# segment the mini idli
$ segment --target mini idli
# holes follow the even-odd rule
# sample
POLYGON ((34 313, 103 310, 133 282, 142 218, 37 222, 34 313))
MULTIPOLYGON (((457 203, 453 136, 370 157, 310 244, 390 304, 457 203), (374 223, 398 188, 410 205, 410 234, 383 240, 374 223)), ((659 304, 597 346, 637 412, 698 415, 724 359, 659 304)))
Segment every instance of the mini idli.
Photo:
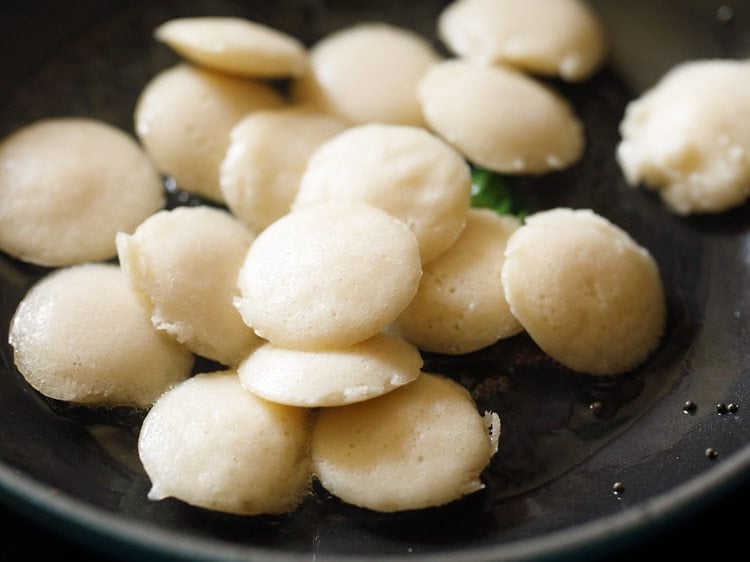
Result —
POLYGON ((279 514, 292 511, 310 491, 309 422, 307 411, 266 401, 243 389, 234 370, 197 375, 174 388, 159 399, 143 421, 138 443, 140 460, 152 484, 148 499, 157 500, 173 497, 195 506, 240 515, 279 514))
POLYGON ((397 334, 424 351, 457 355, 478 350, 522 331, 521 325, 513 315, 504 296, 501 278, 505 247, 509 237, 519 226, 519 220, 511 216, 502 216, 489 209, 470 209, 467 224, 456 243, 446 252, 425 266, 418 290, 412 302, 388 329, 392 333, 397 334))
POLYGON ((415 234, 419 243, 423 263, 427 263, 441 254, 453 244, 463 228, 470 203, 471 177, 469 167, 460 154, 443 141, 425 130, 417 127, 379 124, 369 124, 351 128, 326 142, 313 154, 303 175, 293 209, 328 201, 354 201, 366 203, 385 210, 408 225, 415 234))
POLYGON ((258 335, 281 347, 304 350, 335 349, 353 345, 379 333, 404 310, 416 292, 422 272, 417 240, 406 225, 384 211, 366 204, 341 202, 314 205, 284 216, 259 234, 249 250, 237 280, 242 296, 234 301, 246 324, 252 327, 258 335))
POLYGON ((129 287, 126 279, 117 266, 106 264, 84 264, 58 270, 44 277, 31 288, 20 303, 11 321, 9 341, 13 348, 16 367, 30 385, 44 395, 57 400, 95 406, 129 406, 148 408, 162 393, 189 376, 194 358, 190 352, 153 328, 146 313, 129 287))
POLYGON ((23 127, 5 138, 0 145, 0 250, 26 262, 53 267, 110 259, 116 254, 115 235, 119 230, 132 231, 139 223, 164 205, 163 187, 158 173, 136 141, 125 133, 106 123, 86 118, 61 118, 41 120, 23 127))
POLYGON ((305 48, 296 38, 259 23, 236 17, 192 17, 172 19, 159 26, 155 31, 155 38, 168 45, 181 56, 190 61, 210 69, 240 76, 264 78, 280 78, 299 75, 305 72, 307 64, 307 56, 305 48))
POLYGON ((579 0, 456 0, 444 10, 438 19, 438 32, 442 40, 455 55, 485 64, 506 63, 536 74, 558 76, 567 81, 581 81, 593 74, 603 64, 607 50, 606 35, 599 17, 586 3, 579 0))
POLYGON ((351 405, 320 410, 315 421, 311 444, 314 472, 325 489, 345 502, 377 511, 390 512, 426 508, 445 504, 483 488, 480 476, 497 450, 501 422, 496 414, 488 412, 481 417, 472 398, 464 388, 450 379, 424 373, 413 382, 378 398, 351 405))
POLYGON ((311 155, 320 144, 344 130, 346 126, 341 120, 333 116, 300 107, 254 112, 239 122, 231 131, 229 148, 220 168, 220 187, 224 201, 232 213, 255 231, 260 231, 279 218, 288 213, 311 155))
POLYGON ((311 48, 309 72, 297 80, 293 89, 294 98, 300 102, 312 103, 355 124, 375 122, 421 126, 424 122, 415 92, 417 84, 429 66, 440 60, 428 41, 412 31, 381 23, 369 23, 346 28, 324 38, 311 48))
POLYGON ((604 218, 588 210, 555 209, 531 215, 508 240, 502 274, 505 296, 513 313, 540 348, 557 361, 573 370, 594 375, 613 375, 631 370, 642 363, 657 347, 663 334, 667 311, 664 291, 658 267, 648 251, 636 243, 627 233, 604 218))
POLYGON ((423 362, 417 349, 398 337, 382 333, 345 349, 318 351, 305 351, 286 349, 267 343, 256 349, 237 369, 243 387, 268 400, 293 406, 312 407, 323 407, 338 406, 374 398, 413 381, 419 376, 423 362))
POLYGON ((239 120, 252 111, 280 107, 283 103, 281 97, 267 85, 262 83, 210 72, 183 64, 163 70, 147 84, 137 103, 135 114, 136 133, 159 170, 173 178, 180 188, 220 202, 219 169, 229 144, 229 133, 239 120))
POLYGON ((699 60, 680 64, 667 73, 654 87, 628 105, 620 129, 622 140, 617 149, 617 158, 628 183, 634 186, 642 184, 657 191, 670 210, 681 215, 722 212, 742 204, 750 195, 750 129, 745 125, 750 119, 750 63, 746 60, 699 60))
POLYGON ((452 60, 433 65, 419 84, 418 95, 428 126, 459 150, 468 160, 492 171, 510 174, 538 174, 566 168, 581 158, 585 144, 582 125, 575 115, 569 103, 549 88, 517 71, 504 66, 485 67, 458 60, 452 60))
POLYGON ((253 239, 253 234, 239 221, 223 210, 202 206, 198 207, 179 207, 170 211, 161 211, 143 222, 132 235, 118 234, 117 243, 120 263, 133 288, 149 311, 154 327, 166 332, 195 353, 230 366, 236 366, 258 342, 253 332, 245 325, 233 304, 233 299, 239 295, 236 283, 238 273, 253 239))

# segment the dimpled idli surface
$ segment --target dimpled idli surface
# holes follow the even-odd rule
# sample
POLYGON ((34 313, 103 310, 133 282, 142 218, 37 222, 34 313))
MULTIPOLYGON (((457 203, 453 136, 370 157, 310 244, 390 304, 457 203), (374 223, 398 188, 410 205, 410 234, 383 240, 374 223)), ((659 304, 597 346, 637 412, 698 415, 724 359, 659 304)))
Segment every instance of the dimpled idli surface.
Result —
POLYGON ((220 168, 220 187, 225 202, 234 215, 258 232, 288 212, 311 154, 321 143, 346 129, 344 123, 338 118, 299 107, 285 109, 257 111, 240 121, 231 131, 229 148, 220 168))
POLYGON ((482 418, 468 392, 452 380, 423 372, 414 382, 378 398, 343 407, 323 409, 318 413, 313 430, 312 449, 314 473, 328 491, 346 502, 377 511, 388 512, 416 509, 442 505, 483 488, 480 475, 497 449, 500 427, 498 414, 487 413, 482 418))
POLYGON ((750 62, 743 60, 701 60, 680 64, 670 71, 650 90, 628 105, 620 130, 622 138, 617 150, 617 157, 627 181, 632 185, 642 183, 656 190, 670 209, 677 214, 712 213, 724 211, 743 203, 750 195, 750 130, 746 125, 750 118, 750 62))
POLYGON ((195 353, 228 365, 236 365, 257 342, 256 336, 243 322, 232 302, 239 293, 236 283, 238 273, 253 238, 252 233, 239 221, 224 211, 208 207, 179 207, 170 211, 161 211, 143 222, 132 235, 119 234, 117 240, 120 262, 133 288, 150 312, 152 324, 158 329, 165 331, 195 353))
POLYGON ((115 255, 115 235, 118 230, 131 231, 145 218, 162 207, 164 203, 163 189, 158 173, 135 141, 123 132, 105 123, 85 118, 43 119, 24 127, 5 138, 0 145, 0 249, 21 260, 47 266, 61 266, 108 259, 115 255))
POLYGON ((155 37, 168 45, 184 58, 205 67, 235 75, 252 77, 275 78, 300 75, 305 71, 307 64, 307 56, 304 46, 293 37, 267 26, 240 18, 228 17, 195 17, 169 20, 158 27, 155 31, 155 37))
POLYGON ((179 65, 160 72, 147 84, 138 101, 135 113, 135 125, 137 134, 156 166, 164 173, 171 176, 182 189, 220 201, 219 169, 228 147, 230 130, 242 117, 254 110, 276 108, 282 105, 281 97, 265 84, 209 72, 187 65, 179 65))
POLYGON ((471 178, 469 168, 460 154, 440 139, 421 128, 379 124, 370 124, 352 128, 324 143, 313 155, 303 176, 293 208, 298 209, 309 205, 327 201, 357 201, 367 203, 386 211, 407 224, 415 234, 419 243, 423 263, 429 262, 450 247, 459 235, 464 225, 470 201, 471 178))
POLYGON ((196 375, 162 396, 146 416, 139 436, 138 451, 143 466, 152 483, 148 498, 155 500, 173 497, 196 506, 240 515, 277 514, 292 511, 309 491, 310 478, 309 439, 309 422, 306 410, 268 402, 243 389, 234 370, 196 375))
POLYGON ((451 60, 434 65, 425 75, 418 87, 418 94, 428 126, 453 145, 470 161, 496 172, 515 174, 537 174, 565 168, 581 158, 585 144, 582 127, 567 101, 542 84, 508 67, 500 66, 484 67, 457 60, 451 60))
POLYGON ((417 349, 401 339, 388 334, 378 334, 364 341, 344 349, 319 351, 304 351, 281 348, 269 343, 258 348, 237 368, 243 387, 268 400, 293 406, 316 407, 338 406, 370 399, 379 396, 414 380, 419 376, 423 362, 417 349))
POLYGON ((312 103, 355 124, 378 122, 422 126, 424 122, 415 93, 416 85, 430 65, 438 61, 438 56, 426 40, 412 31, 380 23, 356 25, 330 35, 314 45, 310 53, 310 70, 295 83, 294 96, 298 101, 312 103))
POLYGON ((244 320, 260 336, 277 345, 294 349, 311 350, 347 347, 377 334, 403 311, 415 294, 421 274, 421 266, 416 238, 407 226, 382 210, 361 203, 325 203, 306 208, 279 219, 260 234, 252 245, 239 275, 238 283, 242 296, 235 303, 244 320))
POLYGON ((602 65, 607 51, 605 32, 597 15, 585 3, 578 0, 458 0, 449 5, 440 16, 438 22, 438 33, 450 50, 458 56, 487 64, 504 62, 534 73, 559 76, 567 81, 579 81, 588 77, 602 65))
POLYGON ((643 362, 658 345, 664 329, 666 314, 665 296, 657 265, 646 249, 642 248, 626 232, 589 210, 554 209, 533 215, 509 238, 502 274, 503 287, 512 311, 532 338, 547 354, 570 369, 595 375, 612 375, 628 371, 643 362))
POLYGON ((390 332, 398 334, 424 351, 451 354, 462 354, 478 350, 522 331, 521 325, 511 312, 503 292, 501 273, 504 260, 503 254, 508 238, 520 225, 515 217, 499 215, 492 210, 470 209, 467 224, 457 242, 446 252, 425 266, 417 293, 411 303, 389 328, 390 332))
POLYGON ((14 350, 15 365, 30 385, 46 396, 59 400, 90 405, 132 406, 147 408, 167 389, 185 379, 191 373, 193 354, 169 338, 153 329, 145 312, 129 288, 125 278, 115 265, 86 264, 58 270, 45 277, 31 288, 19 305, 11 322, 9 341, 14 350))

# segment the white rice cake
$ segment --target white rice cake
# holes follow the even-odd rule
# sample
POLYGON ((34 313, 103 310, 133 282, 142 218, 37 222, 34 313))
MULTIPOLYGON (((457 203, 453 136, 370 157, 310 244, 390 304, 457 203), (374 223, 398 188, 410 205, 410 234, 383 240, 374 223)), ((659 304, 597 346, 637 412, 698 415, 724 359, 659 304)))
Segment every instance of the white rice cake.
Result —
POLYGON ((195 353, 230 366, 236 366, 258 342, 257 337, 243 322, 232 301, 239 293, 236 283, 238 273, 253 239, 252 233, 239 221, 224 211, 208 207, 179 207, 171 211, 160 211, 141 224, 132 235, 118 234, 117 243, 121 265, 136 293, 140 295, 148 310, 154 327, 166 332, 195 353))
POLYGON ((180 55, 191 62, 213 70, 239 76, 265 78, 278 78, 301 75, 307 69, 307 54, 305 48, 296 38, 259 23, 235 17, 194 17, 169 20, 158 27, 155 31, 155 38, 168 45, 180 55))
POLYGON ((237 368, 243 387, 268 400, 287 405, 307 407, 323 407, 338 406, 370 399, 386 393, 415 380, 419 375, 423 362, 417 349, 403 340, 391 335, 381 333, 355 345, 340 350, 312 351, 303 351, 281 348, 269 343, 258 348, 237 368))
POLYGON ((0 249, 21 260, 45 266, 61 266, 109 259, 116 254, 115 235, 118 230, 131 231, 143 220, 164 205, 163 185, 156 170, 133 138, 106 123, 84 118, 44 119, 26 126, 5 138, 0 145, 0 249))
POLYGON ((656 190, 671 211, 681 215, 697 213, 718 213, 740 205, 750 196, 750 111, 750 63, 746 60, 701 60, 682 63, 666 74, 656 86, 628 105, 620 130, 623 139, 617 149, 617 157, 628 183, 634 186, 641 183, 656 190))
POLYGON ((310 71, 296 82, 293 92, 297 101, 315 104, 324 110, 336 114, 354 124, 375 122, 421 126, 424 122, 415 93, 416 86, 429 66, 440 59, 426 40, 412 31, 379 23, 358 25, 336 32, 314 45, 310 53, 310 71))
POLYGON ((425 508, 445 504, 483 488, 480 475, 497 449, 501 422, 496 414, 487 412, 482 418, 468 392, 450 379, 424 373, 413 382, 378 398, 343 407, 323 409, 317 414, 312 437, 312 454, 314 471, 324 488, 345 502, 377 511, 388 512, 425 508))
POLYGON ((252 111, 280 107, 283 101, 278 94, 265 84, 210 72, 186 65, 178 65, 161 72, 148 83, 138 101, 135 113, 136 132, 152 160, 162 172, 173 177, 179 187, 220 202, 219 169, 229 144, 229 133, 239 120, 252 111))
POLYGON ((515 217, 498 215, 495 211, 484 209, 470 209, 466 226, 458 240, 447 252, 425 266, 417 293, 411 303, 388 329, 425 351, 448 354, 463 354, 478 350, 522 331, 521 325, 511 312, 503 293, 501 274, 504 258, 503 254, 508 238, 520 225, 515 217))
POLYGON ((357 201, 367 203, 386 211, 407 224, 416 235, 423 263, 427 263, 441 254, 453 244, 463 228, 470 202, 471 178, 469 167, 459 153, 440 139, 420 128, 394 125, 370 124, 352 128, 324 143, 313 155, 303 176, 293 207, 296 210, 312 204, 330 201, 357 201))
POLYGON ((512 312, 543 351, 570 369, 594 375, 613 375, 625 372, 641 364, 658 346, 665 326, 666 314, 665 294, 657 265, 647 250, 637 244, 626 232, 589 210, 554 209, 532 215, 509 239, 505 252, 506 260, 502 270, 502 284, 512 312))
POLYGON ((147 408, 165 391, 189 376, 193 363, 193 354, 153 328, 146 313, 129 287, 124 276, 115 265, 85 264, 57 270, 34 285, 20 303, 11 322, 9 339, 17 368, 32 387, 49 398, 87 405, 128 406, 147 408))
POLYGON ((272 224, 256 238, 241 269, 238 282, 242 297, 234 301, 244 320, 258 335, 281 347, 305 350, 334 349, 353 345, 377 334, 403 311, 415 294, 421 274, 421 266, 416 238, 407 226, 382 210, 362 203, 323 203, 289 214, 272 224))
POLYGON ((547 87, 511 68, 502 66, 484 67, 458 60, 451 60, 433 66, 419 84, 418 95, 428 126, 456 147, 468 160, 493 171, 511 174, 539 174, 564 168, 581 159, 585 144, 582 126, 567 101, 547 87))
POLYGON ((259 232, 279 218, 288 213, 311 155, 320 144, 344 130, 346 126, 339 118, 300 107, 254 112, 239 122, 231 131, 229 148, 220 168, 220 186, 223 199, 233 214, 254 230, 259 232))
POLYGON ((607 50, 606 36, 601 22, 593 10, 580 0, 457 0, 448 6, 438 18, 438 32, 442 40, 455 55, 485 64, 506 63, 533 73, 556 76, 568 81, 581 81, 593 74, 603 64, 607 50))
POLYGON ((311 475, 308 447, 310 430, 307 410, 267 402, 243 389, 235 372, 226 371, 197 375, 176 387, 161 397, 145 418, 139 437, 138 450, 142 464, 152 483, 148 498, 155 500, 173 497, 198 507, 240 515, 277 514, 292 511, 309 492, 311 475))

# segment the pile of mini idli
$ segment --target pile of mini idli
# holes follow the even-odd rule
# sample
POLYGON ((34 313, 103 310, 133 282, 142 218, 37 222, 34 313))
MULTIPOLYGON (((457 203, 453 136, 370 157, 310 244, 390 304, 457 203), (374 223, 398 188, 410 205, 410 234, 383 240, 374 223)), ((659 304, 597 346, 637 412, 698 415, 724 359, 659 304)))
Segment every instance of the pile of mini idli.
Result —
POLYGON ((482 488, 481 474, 498 448, 501 421, 495 412, 480 413, 468 392, 453 380, 423 372, 420 351, 457 355, 475 351, 526 330, 545 352, 570 369, 594 375, 618 375, 640 365, 658 345, 667 312, 659 270, 649 253, 618 227, 589 210, 555 209, 537 213, 524 220, 470 207, 471 163, 505 174, 538 174, 567 167, 583 156, 584 130, 567 101, 525 72, 583 81, 599 68, 605 55, 604 34, 596 17, 584 4, 571 0, 458 0, 440 15, 438 34, 457 58, 443 61, 426 40, 407 30, 379 23, 357 25, 324 38, 308 51, 296 39, 254 22, 231 18, 177 19, 159 26, 155 36, 187 60, 154 76, 137 102, 135 128, 140 144, 107 124, 76 118, 43 120, 12 134, 0 144, 0 248, 18 259, 59 269, 40 280, 19 304, 9 332, 18 369, 33 387, 51 398, 95 406, 129 405, 150 410, 142 426, 138 452, 152 484, 151 499, 174 497, 199 507, 239 514, 281 513, 294 509, 310 491, 313 477, 342 501, 382 512, 439 506, 482 488), (165 209, 161 174, 215 204, 165 209), (226 370, 192 375, 194 354, 219 362, 226 370), (267 82, 282 78, 292 81, 288 100, 267 82), (117 256, 120 264, 96 263, 117 256))

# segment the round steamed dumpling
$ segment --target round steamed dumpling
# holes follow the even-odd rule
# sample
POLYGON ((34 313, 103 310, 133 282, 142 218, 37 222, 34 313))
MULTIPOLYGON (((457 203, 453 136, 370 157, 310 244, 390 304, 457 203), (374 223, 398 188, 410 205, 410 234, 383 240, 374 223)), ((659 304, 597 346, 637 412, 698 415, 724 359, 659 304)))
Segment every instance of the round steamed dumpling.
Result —
POLYGON ((519 174, 542 173, 567 167, 575 162, 582 156, 584 145, 582 126, 565 100, 542 84, 508 67, 483 67, 456 60, 435 64, 419 84, 418 93, 426 121, 430 127, 458 149, 468 160, 496 172, 519 174))
POLYGON ((356 124, 377 122, 420 126, 424 123, 415 93, 416 85, 429 66, 439 60, 429 43, 422 37, 410 31, 384 24, 367 24, 348 28, 328 36, 313 47, 310 54, 310 71, 296 83, 294 93, 298 101, 313 103, 356 124))
POLYGON ((145 408, 150 406, 163 392, 189 375, 193 362, 193 355, 172 340, 155 331, 136 297, 129 289, 125 278, 115 265, 87 264, 58 270, 44 278, 31 288, 19 305, 11 323, 9 339, 17 368, 30 384, 41 393, 54 399, 90 405, 127 405, 145 408))
POLYGON ((274 78, 300 75, 305 71, 307 64, 307 56, 303 45, 295 38, 276 30, 258 23, 239 18, 227 17, 197 17, 172 19, 157 27, 155 33, 156 38, 167 44, 182 56, 191 61, 211 69, 221 71, 240 76, 274 78))
POLYGON ((425 266, 419 288, 414 299, 389 329, 425 351, 450 354, 462 354, 478 350, 521 331, 522 327, 512 314, 503 293, 501 272, 504 261, 503 254, 508 238, 519 226, 518 220, 509 216, 501 216, 490 210, 471 209, 466 226, 458 240, 447 252, 425 266))
POLYGON ((471 178, 469 169, 462 156, 441 140, 420 128, 394 125, 370 124, 349 129, 323 144, 312 156, 303 177, 293 207, 297 209, 313 204, 329 201, 357 201, 370 204, 386 211, 408 225, 415 234, 419 243, 423 263, 427 263, 442 253, 454 243, 464 225, 470 201, 471 178))
POLYGON ((45 119, 24 127, 4 139, 0 146, 0 249, 22 260, 46 266, 60 266, 109 259, 116 254, 115 235, 118 230, 130 231, 145 218, 163 206, 164 198, 162 184, 157 172, 135 141, 123 132, 105 123, 83 118, 45 119))
POLYGON ((173 177, 181 188, 220 201, 219 169, 229 144, 229 134, 232 128, 242 117, 254 110, 275 108, 282 105, 282 99, 269 87, 260 83, 208 72, 186 65, 179 65, 163 71, 150 81, 140 96, 135 113, 136 132, 156 165, 163 172, 173 177))
POLYGON ((241 220, 258 232, 288 212, 311 154, 321 143, 345 129, 343 122, 332 116, 296 107, 294 108, 255 112, 242 120, 231 131, 229 148, 220 169, 220 186, 223 197, 230 210, 241 220))
POLYGON ((360 342, 378 333, 401 313, 415 295, 421 274, 421 266, 416 238, 407 226, 382 210, 360 203, 323 203, 289 214, 275 222, 260 234, 251 247, 237 281, 243 297, 235 302, 245 321, 260 336, 279 346, 307 350, 341 348, 360 342))
POLYGON ((438 24, 439 34, 451 51, 462 57, 489 64, 504 62, 532 72, 547 75, 558 75, 567 81, 578 81, 589 77, 603 62, 606 52, 606 40, 604 30, 596 14, 581 0, 458 0, 449 5, 441 15, 438 24))
POLYGON ((643 362, 658 345, 663 332, 666 315, 665 297, 658 267, 646 249, 642 248, 622 230, 603 218, 587 210, 556 209, 532 215, 509 239, 502 274, 504 292, 513 313, 537 344, 551 357, 573 370, 596 375, 611 375, 627 371, 643 362))
POLYGON ((120 262, 133 288, 147 306, 154 327, 165 331, 194 352, 227 365, 235 365, 245 357, 258 339, 243 322, 232 302, 239 293, 236 286, 237 276, 253 237, 243 224, 224 211, 207 207, 179 207, 171 211, 163 211, 154 215, 141 224, 132 235, 119 234, 117 240, 120 262))
POLYGON ((657 190, 671 210, 679 214, 722 212, 743 203, 750 195, 750 128, 746 125, 750 119, 750 62, 746 60, 703 60, 681 64, 666 74, 655 87, 628 105, 620 130, 623 138, 617 150, 618 160, 629 183, 635 185, 641 182, 657 190))
POLYGON ((370 399, 381 395, 410 382, 418 377, 423 363, 418 350, 399 338, 385 334, 378 334, 364 341, 344 349, 320 351, 303 351, 280 348, 269 343, 258 348, 239 366, 238 371, 243 387, 272 402, 296 406, 313 407, 338 406, 370 399))
POLYGON ((149 499, 156 500, 173 497, 199 507, 241 515, 276 514, 293 510, 308 492, 310 480, 309 439, 309 422, 306 410, 268 402, 243 389, 234 371, 195 375, 160 398, 145 418, 139 438, 138 449, 142 464, 152 483, 149 499))
POLYGON ((413 382, 381 397, 351 405, 320 410, 314 426, 312 440, 312 452, 314 471, 323 486, 331 493, 348 503, 378 511, 390 512, 442 505, 483 488, 480 475, 497 449, 500 426, 498 414, 487 413, 482 418, 468 392, 452 380, 424 373, 413 382))

